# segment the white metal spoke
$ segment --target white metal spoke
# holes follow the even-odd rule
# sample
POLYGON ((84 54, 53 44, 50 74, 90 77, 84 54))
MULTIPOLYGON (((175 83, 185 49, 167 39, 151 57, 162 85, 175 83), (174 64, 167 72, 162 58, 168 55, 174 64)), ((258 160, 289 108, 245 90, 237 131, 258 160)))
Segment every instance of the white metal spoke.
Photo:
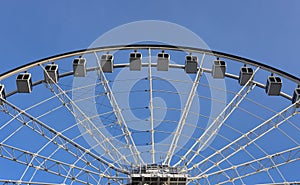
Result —
MULTIPOLYGON (((111 178, 113 177, 108 175, 110 174, 107 174, 110 169, 109 168, 105 168, 107 169, 103 170, 103 173, 107 175, 106 176, 110 177, 109 179, 117 180, 120 179, 127 179, 126 177, 122 178, 124 177, 119 177, 111 178)), ((79 161, 83 156, 84 158, 84 154, 80 156, 74 163, 74 166, 78 161, 79 163, 79 161)), ((98 146, 100 144, 98 144, 94 146, 90 148, 88 149, 91 150, 98 146)), ((120 161, 121 159, 116 160, 118 161, 113 161, 117 163, 120 162, 122 161, 120 161)), ((113 139, 119 136, 115 136, 109 139, 113 139)), ((69 173, 72 171, 67 172, 69 173)), ((106 154, 101 154, 104 155, 106 154)), ((66 180, 65 178, 65 180, 64 183, 66 180)))
POLYGON ((300 184, 300 181, 293 181, 287 182, 289 181, 285 181, 283 182, 279 182, 273 183, 275 182, 270 183, 256 184, 259 185, 296 185, 300 184))
MULTIPOLYGON (((223 125, 235 132, 242 135, 243 133, 237 130, 229 125, 228 126, 225 122, 223 125)), ((264 148, 262 148, 254 142, 253 144, 261 151, 266 155, 269 155, 262 149, 264 148)), ((244 150, 248 155, 249 156, 253 159, 255 159, 255 155, 254 157, 246 148, 244 150)), ((232 142, 232 141, 226 138, 219 133, 215 133, 218 134, 216 135, 226 140, 227 141, 232 142)), ((252 115, 252 113, 249 113, 251 112, 245 110, 240 107, 236 107, 238 108, 246 113, 250 115, 252 115)), ((284 178, 279 169, 277 167, 276 169, 281 176, 283 180, 284 178)), ((264 121, 264 119, 260 117, 256 116, 253 116, 260 120, 264 121)), ((273 179, 269 172, 266 173, 269 175, 270 179, 273 179)), ((226 161, 232 166, 231 162, 228 160, 226 161)), ((216 152, 219 151, 216 149, 212 149, 216 152)), ((199 129, 203 130, 205 129, 201 128, 199 129)), ((213 165, 214 163, 215 162, 210 161, 211 162, 212 162, 213 165)), ((211 146, 207 146, 210 148, 211 148, 211 146)), ((201 170, 198 168, 200 171, 201 174, 201 170)), ((219 166, 216 167, 220 168, 219 166)), ((242 179, 238 179, 241 180, 242 182, 242 179)), ((290 122, 289 119, 288 122, 290 122)), ((237 174, 239 173, 237 172, 236 172, 237 174)), ((244 184, 243 181, 242 184, 244 184)), ((245 99, 247 99, 246 97, 245 99)), ((274 112, 273 110, 272 112, 274 112)), ((201 155, 200 153, 199 155, 201 155)), ((204 156, 203 158, 205 158, 204 156)), ((227 175, 226 176, 227 178, 227 175)))
POLYGON ((151 148, 152 161, 153 165, 155 162, 155 146, 154 131, 153 114, 153 96, 152 91, 153 93, 153 89, 152 85, 153 85, 152 81, 152 77, 151 60, 151 50, 149 47, 148 52, 148 70, 149 88, 149 96, 150 100, 149 104, 150 116, 151 134, 151 142, 152 150, 151 148))
POLYGON ((16 106, 6 100, 2 99, 3 102, 11 108, 15 112, 13 112, 9 110, 6 111, 9 115, 13 117, 16 113, 17 114, 21 113, 19 117, 24 115, 24 118, 28 118, 28 122, 24 121, 21 123, 23 123, 34 131, 38 133, 44 137, 49 140, 53 140, 51 139, 54 138, 53 143, 72 154, 78 157, 79 153, 85 153, 90 157, 97 160, 98 161, 100 166, 105 165, 110 167, 122 173, 127 174, 129 173, 126 170, 119 168, 112 164, 104 160, 97 155, 90 151, 85 148, 74 141, 65 136, 61 133, 52 128, 36 118, 27 113, 26 111, 22 110, 16 106))
MULTIPOLYGON (((268 156, 268 153, 264 150, 257 144, 254 142, 253 143, 254 145, 267 156, 268 156)), ((275 167, 280 176, 283 180, 285 180, 280 170, 278 169, 280 168, 275 167)), ((249 151, 248 152, 246 148, 243 150, 250 156, 251 156, 252 159, 255 160, 255 156, 254 158, 253 155, 251 155, 249 151)), ((267 173, 270 179, 274 182, 273 178, 269 172, 268 170, 267 173)), ((271 161, 274 166, 275 164, 275 163, 273 159, 271 157, 270 160, 271 161)), ((263 165, 259 160, 258 163, 259 165, 263 165)), ((236 168, 235 171, 237 171, 236 168)), ((242 178, 239 179, 242 180, 242 178)))
POLYGON ((193 167, 189 168, 188 171, 193 169, 194 168, 198 167, 202 169, 206 168, 205 169, 202 173, 198 175, 198 177, 206 173, 213 168, 217 166, 241 150, 245 149, 248 146, 266 134, 272 130, 276 128, 297 114, 295 106, 297 102, 278 112, 276 115, 265 121, 256 127, 241 136, 224 147, 206 158, 205 160, 201 161, 200 162, 193 165, 193 167), (214 165, 207 168, 206 164, 208 160, 212 160, 215 162, 214 165))
MULTIPOLYGON (((228 172, 226 171, 222 171, 222 168, 219 166, 216 167, 219 169, 220 169, 218 175, 219 177, 222 174, 224 176, 228 178, 230 177, 226 174, 228 172)), ((231 142, 231 140, 230 140, 224 136, 220 135, 220 133, 216 133, 217 135, 218 136, 227 141, 231 142)), ((254 145, 260 149, 264 154, 268 155, 263 149, 254 142, 254 145)), ((251 155, 245 148, 245 152, 253 159, 255 159, 255 156, 251 155)), ((209 146, 207 147, 211 149, 216 152, 219 151, 211 146, 209 146)), ((275 167, 280 175, 284 180, 283 176, 277 167, 275 167)), ((197 126, 197 128, 204 131, 206 129, 197 126)), ((230 166, 234 166, 228 159, 227 163, 228 162, 230 166)), ((199 152, 199 156, 205 159, 207 157, 202 156, 199 152)), ((194 124, 186 122, 188 123, 185 123, 190 126, 191 126, 194 124)), ((272 178, 272 176, 267 172, 270 178, 271 180, 272 178)), ((271 157, 270 159, 274 165, 275 164, 271 157)), ((235 170, 238 176, 239 172, 235 169, 232 170, 235 170)), ((213 164, 216 162, 212 161, 208 161, 213 164)), ((184 137, 189 137, 186 135, 181 135, 184 137)), ((201 174, 201 169, 198 168, 198 169, 201 174)), ((207 176, 208 175, 203 175, 203 178, 207 176)), ((183 148, 184 150, 188 150, 187 148, 183 148)), ((175 156, 180 158, 182 156, 175 156)), ((193 139, 196 141, 196 138, 193 139)), ((241 132, 237 132, 240 133, 241 135, 241 132)), ((242 179, 238 179, 241 180, 242 182, 242 179)), ((225 126, 227 125, 225 124, 224 124, 225 126)), ((168 134, 170 134, 169 131, 168 134)), ((257 162, 260 163, 260 161, 257 162)), ((232 129, 231 127, 230 129, 232 129)), ((250 163, 249 165, 251 165, 250 163)))
POLYGON ((200 65, 199 67, 195 78, 191 89, 187 100, 183 110, 175 133, 169 149, 166 157, 164 163, 170 165, 171 160, 177 145, 181 133, 184 126, 191 106, 195 95, 196 93, 197 88, 199 84, 200 79, 202 75, 202 65, 204 61, 205 55, 206 54, 203 54, 200 65))
POLYGON ((116 100, 106 77, 103 71, 101 66, 100 61, 96 52, 94 52, 97 62, 98 66, 97 75, 98 73, 99 80, 103 82, 103 84, 102 84, 104 88, 107 93, 106 93, 112 107, 115 112, 115 115, 118 121, 118 123, 120 126, 122 132, 123 132, 125 140, 126 140, 128 147, 129 148, 136 163, 136 164, 140 164, 140 163, 144 164, 144 162, 137 148, 127 125, 123 116, 120 108, 116 100))
MULTIPOLYGON (((97 170, 93 173, 95 174, 95 173, 97 174, 101 172, 103 174, 105 174, 104 176, 108 177, 107 173, 106 175, 105 173, 105 170, 101 170, 93 165, 93 162, 95 161, 89 161, 84 163, 87 164, 84 166, 88 166, 93 168, 97 170)), ((38 170, 39 169, 40 169, 42 165, 45 165, 46 160, 42 162, 41 162, 37 168, 36 166, 36 169, 31 178, 30 180, 31 182, 34 177, 34 176, 38 170)), ((83 159, 86 153, 82 153, 80 157, 79 156, 76 162, 71 165, 74 166, 76 165, 78 161, 84 161, 84 159, 83 159)), ((65 171, 68 171, 66 177, 65 175, 65 179, 68 179, 70 173, 74 173, 73 167, 72 167, 68 170, 65 168, 64 167, 65 171)), ((54 154, 60 150, 60 147, 58 147, 46 158, 51 158, 54 154)), ((71 140, 75 141, 78 138, 83 136, 84 134, 88 133, 87 131, 86 133, 82 133, 76 137, 71 140)), ((72 127, 76 126, 81 123, 76 123, 78 124, 72 126, 68 128, 61 133, 63 133, 68 130, 72 127)), ((90 148, 89 150, 93 149, 94 148, 90 148)), ((91 178, 94 178, 92 175, 91 178)), ((81 172, 80 170, 79 172, 81 172)), ((74 175, 73 176, 74 178, 74 175)))
POLYGON ((25 126, 23 125, 20 126, 20 127, 15 130, 8 136, 3 140, 2 140, 0 144, 4 143, 8 140, 13 136, 25 126))
MULTIPOLYGON (((72 152, 69 147, 65 146, 65 144, 61 144, 58 142, 56 141, 64 142, 61 140, 57 139, 57 136, 50 137, 46 137, 48 136, 48 134, 44 132, 42 128, 38 128, 38 125, 35 125, 34 123, 30 125, 30 124, 32 121, 33 120, 26 121, 25 119, 21 120, 20 118, 16 118, 16 120, 21 122, 24 126, 25 125, 42 136, 49 140, 49 141, 43 148, 45 147, 52 142, 58 146, 56 150, 57 151, 60 149, 62 149, 71 154, 77 158, 78 158, 83 162, 92 168, 94 168, 96 172, 100 172, 101 171, 99 167, 102 167, 97 163, 100 162, 96 159, 92 159, 95 161, 89 160, 85 157, 85 159, 81 159, 83 157, 79 157, 79 155, 84 155, 86 154, 84 153, 81 154, 80 151, 78 151, 72 152), (97 167, 93 164, 94 162, 97 166, 97 167)), ((78 125, 75 124, 62 131, 61 134, 70 129, 78 125)), ((8 113, 9 115, 13 116, 12 114, 8 113)), ((37 166, 36 170, 39 169, 37 166)), ((35 153, 38 154, 39 152, 35 153)), ((36 157, 33 157, 33 158, 34 159, 36 157)), ((43 163, 39 164, 42 165, 43 163)), ((74 140, 75 139, 71 140, 74 141, 74 140)), ((50 154, 49 158, 51 156, 50 154)), ((24 174, 26 172, 25 170, 24 174)), ((89 151, 88 149, 87 151, 89 151)), ((35 156, 37 155, 33 155, 35 156)))
POLYGON ((52 84, 48 84, 50 89, 57 97, 67 109, 78 121, 85 129, 85 130, 90 131, 89 134, 96 142, 100 144, 99 146, 104 149, 109 157, 110 157, 115 161, 116 161, 116 157, 111 155, 111 152, 108 151, 113 151, 116 153, 114 154, 119 154, 120 158, 127 162, 129 165, 130 163, 129 162, 124 155, 121 154, 118 149, 109 142, 102 142, 104 141, 108 140, 100 130, 99 128, 95 126, 95 124, 91 121, 91 117, 87 117, 84 113, 83 118, 84 119, 79 119, 77 114, 73 111, 72 107, 68 107, 71 105, 72 105, 76 104, 74 102, 69 100, 69 97, 68 99, 70 103, 67 103, 64 99, 65 95, 64 94, 66 93, 60 93, 61 95, 60 97, 58 92, 57 94, 54 89, 51 85, 52 84), (98 139, 95 135, 96 134, 102 138, 101 142, 100 140, 99 142, 99 137, 98 139), (105 146, 105 144, 108 144, 113 148, 109 149, 108 146, 105 146), (94 132, 91 132, 91 129, 97 133, 94 134, 94 132), (88 122, 88 125, 84 124, 84 123, 88 122))
POLYGON ((222 182, 218 182, 218 184, 224 184, 229 182, 233 182, 238 179, 247 177, 258 173, 267 172, 268 170, 276 168, 280 166, 290 164, 288 163, 294 162, 300 160, 300 146, 299 146, 292 148, 279 152, 269 155, 243 163, 231 166, 231 167, 207 174, 204 174, 200 176, 195 178, 191 178, 191 180, 193 180, 201 178, 210 178, 214 176, 218 176, 224 172, 225 172, 231 176, 227 180, 222 182), (238 170, 240 174, 239 175, 234 171, 238 170))
POLYGON ((0 179, 0 183, 3 185, 11 185, 9 184, 16 185, 22 184, 31 185, 67 185, 65 184, 56 183, 44 182, 30 182, 26 181, 14 180, 10 180, 0 179))
POLYGON ((68 173, 69 170, 73 171, 78 173, 79 172, 84 174, 85 176, 83 179, 93 175, 100 177, 113 178, 113 177, 107 175, 102 172, 99 171, 97 172, 85 169, 86 168, 79 167, 73 164, 69 164, 61 161, 40 155, 38 153, 34 153, 24 150, 8 145, 4 144, 0 144, 0 157, 13 161, 20 163, 29 167, 35 168, 36 170, 40 170, 66 178, 67 178, 74 181, 80 182, 84 182, 83 180, 78 178, 78 179, 68 173))
MULTIPOLYGON (((96 131, 96 134, 104 141, 108 139, 106 137, 101 131, 91 120, 78 106, 67 94, 64 90, 55 83, 54 82, 51 84, 47 84, 50 89, 55 95, 62 103, 68 110, 78 121, 82 123, 81 125, 87 130, 89 130, 89 127, 94 128, 92 129, 96 131), (68 106, 72 105, 81 115, 88 125, 86 125, 79 119, 79 115, 74 112, 71 107, 68 106), (55 84, 53 85, 57 88, 54 88, 52 84, 55 84), (58 92, 55 91, 57 90, 58 92)), ((129 164, 131 164, 129 162, 124 155, 122 155, 120 151, 110 142, 102 142, 103 144, 98 145, 101 146, 112 159, 114 161, 118 160, 116 159, 118 158, 122 159, 129 164), (119 155, 115 157, 111 155, 112 151, 116 152, 113 154, 117 154, 119 155), (104 143, 110 146, 112 148, 108 148, 108 146, 104 147, 104 143)), ((98 138, 91 132, 90 135, 93 137, 95 141, 99 143, 100 142, 98 138)), ((41 66, 42 68, 51 80, 52 80, 46 70, 41 66)))
POLYGON ((196 151, 195 155, 192 156, 186 163, 186 165, 189 165, 196 156, 207 144, 210 140, 215 134, 222 125, 230 116, 238 106, 244 99, 246 96, 255 86, 252 82, 253 79, 255 74, 259 69, 258 67, 254 72, 251 77, 248 81, 235 96, 219 115, 210 125, 201 136, 193 145, 191 148, 182 158, 176 165, 178 165, 185 160, 187 156, 191 153, 192 149, 196 147, 199 143, 199 146, 196 151))

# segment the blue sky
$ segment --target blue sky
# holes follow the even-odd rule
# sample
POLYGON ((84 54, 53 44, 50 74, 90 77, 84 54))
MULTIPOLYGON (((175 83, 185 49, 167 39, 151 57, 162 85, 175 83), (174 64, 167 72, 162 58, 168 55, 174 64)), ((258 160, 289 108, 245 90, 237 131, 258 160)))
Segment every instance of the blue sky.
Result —
POLYGON ((299 76, 299 64, 298 59, 300 24, 300 2, 295 0, 284 1, 280 0, 264 1, 258 0, 243 2, 237 0, 221 1, 156 1, 96 1, 56 1, 51 2, 33 1, 1 1, 0 21, 2 25, 0 31, 1 45, 0 45, 2 61, 0 63, 0 73, 31 61, 67 51, 86 48, 100 35, 117 26, 134 21, 143 20, 161 20, 173 22, 186 27, 201 37, 208 45, 212 49, 239 55, 260 61, 299 76))

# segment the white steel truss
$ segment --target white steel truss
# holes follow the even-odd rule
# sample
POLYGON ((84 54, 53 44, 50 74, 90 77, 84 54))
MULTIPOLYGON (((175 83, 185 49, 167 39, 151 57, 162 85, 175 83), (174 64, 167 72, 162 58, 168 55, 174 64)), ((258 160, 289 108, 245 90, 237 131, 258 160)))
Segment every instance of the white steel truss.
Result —
POLYGON ((130 131, 126 123, 121 110, 115 98, 111 88, 105 75, 102 69, 99 58, 96 52, 94 52, 97 62, 98 66, 97 73, 98 76, 100 81, 103 82, 102 84, 106 92, 107 97, 115 113, 115 115, 118 121, 118 123, 124 135, 127 145, 131 152, 136 164, 144 164, 144 162, 139 151, 138 150, 135 143, 133 139, 130 131))
POLYGON ((5 185, 11 185, 9 184, 16 185, 24 184, 29 185, 67 185, 62 183, 60 184, 56 183, 38 182, 32 182, 17 180, 8 180, 0 179, 0 184, 5 185))
POLYGON ((272 130, 279 127, 280 125, 288 120, 294 116, 298 113, 296 110, 296 104, 300 102, 300 101, 298 101, 293 104, 287 107, 275 115, 249 131, 219 150, 214 153, 198 163, 194 164, 191 168, 187 169, 187 171, 197 168, 202 169, 202 172, 197 176, 194 178, 198 178, 202 175, 205 174, 210 170, 215 167, 219 165, 226 160, 238 152, 244 149, 251 144, 272 130), (211 165, 208 164, 209 159, 215 162, 211 165))
POLYGON ((202 75, 202 66, 204 61, 205 55, 206 54, 203 54, 200 65, 197 71, 197 73, 195 78, 191 89, 187 100, 183 110, 175 133, 166 157, 164 163, 170 165, 171 159, 177 146, 178 141, 181 133, 184 126, 191 106, 195 95, 196 95, 196 91, 199 83, 200 83, 200 79, 202 75))
MULTIPOLYGON (((299 146, 292 148, 279 152, 269 155, 243 163, 234 165, 228 168, 216 171, 208 174, 204 174, 199 177, 200 178, 211 178, 210 182, 214 182, 213 180, 214 179, 218 180, 218 176, 223 175, 221 174, 225 172, 228 176, 229 174, 228 180, 220 182, 215 182, 216 183, 220 184, 231 183, 238 179, 244 178, 258 173, 262 173, 277 167, 291 163, 300 160, 300 146, 299 146), (236 172, 237 170, 239 173, 238 175, 236 172)), ((193 179, 195 178, 190 178, 193 179)))
POLYGON ((227 105, 221 112, 218 116, 210 125, 201 136, 186 153, 175 165, 176 166, 180 164, 181 162, 185 161, 185 164, 188 166, 196 156, 207 144, 210 140, 212 138, 222 125, 230 116, 238 106, 244 99, 246 96, 255 86, 252 82, 253 79, 255 74, 259 69, 258 67, 254 72, 251 77, 248 81, 235 96, 227 105), (191 157, 192 158, 187 159, 187 157, 194 149, 196 154, 191 157), (195 148, 199 143, 199 147, 197 149, 195 148))
POLYGON ((110 163, 109 163, 98 156, 88 149, 85 148, 79 144, 49 126, 33 116, 4 99, 0 99, 8 106, 3 106, 3 111, 18 121, 31 129, 45 138, 52 141, 56 145, 76 157, 80 159, 83 154, 85 157, 81 159, 87 164, 91 164, 93 161, 95 166, 99 166, 99 171, 101 168, 105 169, 108 167, 125 174, 130 174, 127 170, 117 167, 110 163))
MULTIPOLYGON (((79 167, 73 164, 71 164, 54 159, 24 150, 8 145, 4 144, 0 144, 0 157, 13 161, 14 161, 27 166, 53 174, 78 182, 85 182, 81 179, 95 179, 95 177, 100 178, 104 177, 107 178, 112 178, 100 171, 97 172, 86 169, 83 167, 79 167), (69 175, 69 170, 71 172, 69 175), (80 175, 75 175, 77 173, 80 175)), ((114 177, 117 179, 120 177, 114 177)))
POLYGON ((152 162, 154 165, 155 161, 155 148, 154 129, 153 112, 153 86, 152 77, 151 60, 151 50, 149 47, 148 52, 148 71, 149 89, 149 95, 150 101, 149 101, 150 119, 150 124, 151 128, 150 133, 151 131, 151 150, 152 162))
POLYGON ((130 164, 128 160, 127 160, 125 155, 121 154, 119 150, 111 143, 109 142, 105 142, 108 140, 105 136, 100 130, 91 120, 76 104, 67 94, 67 93, 60 88, 57 84, 53 83, 51 83, 47 84, 47 86, 50 90, 61 102, 68 110, 78 121, 87 131, 90 131, 89 133, 99 145, 99 146, 103 148, 107 155, 111 157, 114 161, 114 163, 111 163, 107 161, 107 163, 112 165, 117 164, 119 164, 115 162, 122 160, 128 164, 129 166, 130 164), (76 114, 72 108, 72 107, 69 106, 74 106, 74 107, 81 115, 76 114), (98 141, 100 136, 101 140, 102 141, 98 141), (97 136, 95 135, 99 136, 99 137, 95 137, 97 136), (113 154, 115 155, 117 156, 113 156, 113 154), (94 132, 92 132, 93 129, 94 132))

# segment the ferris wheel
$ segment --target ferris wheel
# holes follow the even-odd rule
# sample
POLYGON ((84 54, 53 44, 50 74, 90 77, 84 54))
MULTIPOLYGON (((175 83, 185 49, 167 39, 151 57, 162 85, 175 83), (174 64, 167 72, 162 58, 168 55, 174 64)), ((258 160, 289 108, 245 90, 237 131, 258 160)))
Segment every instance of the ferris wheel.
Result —
POLYGON ((192 47, 155 44, 137 44, 100 47, 74 51, 53 56, 32 62, 0 75, 0 183, 5 184, 130 184, 134 185, 157 184, 161 185, 208 184, 291 184, 300 182, 299 172, 300 164, 300 123, 299 118, 300 96, 300 79, 290 74, 259 62, 225 53, 192 47))

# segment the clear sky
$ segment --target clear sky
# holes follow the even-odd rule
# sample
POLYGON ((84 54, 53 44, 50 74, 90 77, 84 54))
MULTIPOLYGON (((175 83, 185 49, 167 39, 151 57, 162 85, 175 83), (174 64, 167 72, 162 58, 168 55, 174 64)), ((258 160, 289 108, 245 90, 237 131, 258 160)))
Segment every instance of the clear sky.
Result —
POLYGON ((67 51, 86 48, 100 35, 117 26, 134 21, 143 20, 161 20, 173 22, 186 27, 201 37, 208 45, 212 49, 246 57, 271 65, 298 76, 300 64, 298 57, 300 25, 300 2, 296 0, 262 0, 240 1, 236 0, 220 1, 141 1, 137 0, 127 1, 118 1, 114 0, 106 1, 65 1, 55 0, 50 2, 42 1, 1 1, 0 21, 1 25, 0 33, 1 43, 0 48, 1 52, 0 73, 31 61, 67 51))

